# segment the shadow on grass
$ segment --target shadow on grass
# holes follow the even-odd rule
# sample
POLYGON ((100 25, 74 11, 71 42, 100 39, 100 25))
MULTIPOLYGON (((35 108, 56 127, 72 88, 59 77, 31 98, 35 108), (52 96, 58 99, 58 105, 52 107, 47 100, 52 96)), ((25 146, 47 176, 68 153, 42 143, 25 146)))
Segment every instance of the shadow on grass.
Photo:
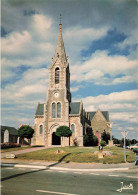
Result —
MULTIPOLYGON (((52 167, 53 167, 61 163, 63 160, 64 159, 72 153, 69 153, 65 155, 60 159, 59 160, 59 161, 46 167, 46 168, 38 170, 25 172, 26 173, 21 173, 10 176, 3 178, 1 178, 1 181, 3 181, 17 177, 28 174, 42 171, 47 170, 49 170, 51 166, 52 167)), ((69 161, 66 162, 69 163, 69 161)))

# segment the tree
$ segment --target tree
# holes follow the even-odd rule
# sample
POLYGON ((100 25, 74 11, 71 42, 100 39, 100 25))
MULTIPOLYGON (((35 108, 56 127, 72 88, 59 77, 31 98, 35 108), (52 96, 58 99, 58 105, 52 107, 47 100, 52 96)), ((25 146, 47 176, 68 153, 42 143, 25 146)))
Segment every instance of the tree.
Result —
POLYGON ((116 138, 113 136, 113 139, 112 137, 114 144, 120 144, 120 140, 116 138))
POLYGON ((131 144, 136 144, 137 142, 137 140, 136 139, 132 139, 131 142, 131 144))
MULTIPOLYGON (((126 146, 130 145, 130 140, 129 139, 125 139, 126 146)), ((120 142, 121 145, 124 145, 124 138, 122 138, 120 142)))
POLYGON ((86 131, 86 135, 83 136, 83 140, 84 146, 97 146, 98 142, 98 140, 96 136, 94 134, 93 136, 93 131, 91 127, 87 127, 86 131))
POLYGON ((61 138, 63 142, 63 137, 70 137, 72 134, 72 132, 69 127, 65 126, 61 126, 57 128, 55 133, 57 137, 58 136, 61 137, 61 138))
POLYGON ((101 146, 106 146, 107 142, 106 144, 106 141, 102 140, 100 143, 101 146))
POLYGON ((25 139, 23 138, 31 139, 33 137, 34 131, 34 130, 31 126, 27 125, 23 125, 18 129, 18 133, 19 137, 25 139))
POLYGON ((83 136, 83 140, 84 146, 97 146, 98 144, 98 140, 96 136, 95 135, 91 136, 90 136, 86 134, 86 135, 83 136))
POLYGON ((102 137, 102 141, 103 139, 107 144, 109 139, 110 141, 110 134, 108 133, 106 133, 105 129, 101 136, 102 137))
POLYGON ((98 140, 97 136, 93 135, 93 146, 97 146, 98 144, 98 140))

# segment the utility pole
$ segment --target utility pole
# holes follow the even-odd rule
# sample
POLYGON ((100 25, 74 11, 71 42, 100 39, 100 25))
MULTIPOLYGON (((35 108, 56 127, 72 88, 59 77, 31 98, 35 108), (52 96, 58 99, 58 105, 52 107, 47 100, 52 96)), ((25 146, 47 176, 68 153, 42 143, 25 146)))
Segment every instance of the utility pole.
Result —
POLYGON ((126 163, 126 137, 128 133, 128 131, 122 131, 121 134, 123 135, 124 139, 124 160, 126 163))

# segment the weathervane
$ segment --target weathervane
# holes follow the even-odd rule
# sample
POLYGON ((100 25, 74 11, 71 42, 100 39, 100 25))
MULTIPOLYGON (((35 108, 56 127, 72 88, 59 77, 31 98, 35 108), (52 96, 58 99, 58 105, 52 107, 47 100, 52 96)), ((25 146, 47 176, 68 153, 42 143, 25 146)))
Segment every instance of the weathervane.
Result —
POLYGON ((60 19, 59 17, 60 21, 60 24, 59 25, 61 30, 61 24, 62 26, 61 22, 62 16, 60 13, 60 19))

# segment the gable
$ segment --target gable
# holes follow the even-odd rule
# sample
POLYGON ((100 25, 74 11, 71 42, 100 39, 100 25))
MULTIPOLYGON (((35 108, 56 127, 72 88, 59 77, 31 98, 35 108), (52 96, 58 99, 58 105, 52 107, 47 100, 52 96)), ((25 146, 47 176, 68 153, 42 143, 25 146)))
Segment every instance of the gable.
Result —
MULTIPOLYGON (((103 116, 108 123, 109 121, 109 112, 107 111, 100 111, 103 116)), ((90 120, 93 120, 93 118, 97 112, 86 112, 89 114, 90 118, 90 120)))
POLYGON ((90 122, 92 120, 96 112, 86 112, 88 113, 90 117, 90 122))

